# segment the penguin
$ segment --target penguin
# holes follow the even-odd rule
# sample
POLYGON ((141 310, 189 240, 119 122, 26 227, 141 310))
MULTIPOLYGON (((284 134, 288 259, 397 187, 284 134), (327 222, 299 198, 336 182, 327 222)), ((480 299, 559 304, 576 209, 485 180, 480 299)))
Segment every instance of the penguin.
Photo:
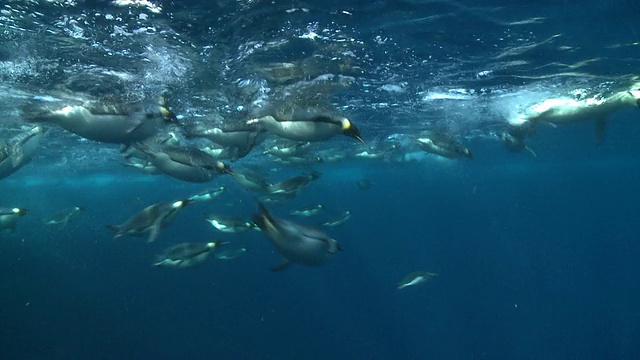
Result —
POLYGON ((0 232, 5 230, 12 234, 16 230, 17 222, 19 218, 27 214, 29 210, 21 208, 0 208, 0 232))
POLYGON ((337 241, 317 229, 290 221, 278 218, 270 214, 262 203, 258 203, 259 208, 259 212, 253 216, 253 220, 271 242, 277 250, 284 258, 282 263, 272 268, 272 271, 281 271, 287 268, 290 263, 295 263, 307 266, 321 266, 342 249, 337 241))
POLYGON ((290 214, 294 216, 296 216, 307 217, 316 215, 323 209, 323 205, 319 204, 315 205, 308 206, 297 210, 292 211, 290 214))
POLYGON ((177 123, 177 118, 164 104, 164 99, 157 104, 146 106, 140 104, 126 105, 109 105, 103 104, 69 105, 52 109, 50 104, 42 102, 25 104, 22 109, 22 117, 28 122, 43 122, 55 124, 86 139, 100 142, 122 144, 130 144, 143 141, 151 137, 167 124, 172 123, 177 123))
POLYGON ((0 180, 12 174, 30 161, 38 148, 43 137, 46 131, 41 126, 36 126, 26 132, 19 134, 8 140, 0 143, 0 180))
POLYGON ((219 260, 233 260, 244 254, 248 251, 246 247, 239 247, 241 248, 236 248, 226 249, 219 251, 218 250, 215 254, 215 258, 219 260))
POLYGON ((252 192, 259 193, 267 193, 270 185, 265 178, 264 178, 257 173, 249 170, 245 170, 243 171, 234 171, 233 177, 236 182, 245 189, 252 192))
POLYGON ((183 181, 199 183, 211 181, 212 179, 221 174, 233 174, 229 166, 203 151, 196 148, 186 147, 166 146, 161 148, 148 146, 144 144, 139 143, 133 145, 148 155, 151 163, 161 171, 167 175, 183 181))
POLYGON ((345 211, 334 218, 326 221, 321 224, 322 226, 329 227, 336 227, 345 223, 349 220, 351 216, 351 211, 347 210, 345 211))
POLYGON ((311 142, 323 141, 340 134, 351 137, 363 143, 364 141, 357 126, 352 123, 349 119, 341 115, 335 114, 335 111, 326 111, 318 107, 298 107, 295 103, 281 108, 266 106, 265 109, 260 110, 261 116, 247 120, 246 124, 260 126, 269 132, 283 138, 296 141, 311 142))
POLYGON ((268 191, 270 195, 277 194, 294 194, 294 196, 304 187, 313 181, 320 178, 321 174, 317 172, 312 172, 306 175, 296 176, 277 183, 273 184, 268 187, 268 191))
POLYGON ((65 209, 43 220, 43 225, 59 225, 63 227, 67 225, 70 219, 80 213, 83 209, 80 207, 75 206, 70 208, 65 209))
POLYGON ((214 189, 208 189, 193 195, 188 198, 188 200, 190 203, 210 201, 219 196, 226 191, 226 187, 222 186, 214 189))
POLYGON ((397 289, 399 290, 410 286, 414 286, 425 282, 431 278, 439 275, 434 273, 429 272, 420 271, 416 272, 413 272, 409 274, 398 283, 397 289))
POLYGON ((205 261, 209 256, 220 244, 220 243, 213 241, 214 242, 202 243, 184 243, 176 245, 166 249, 163 255, 158 256, 156 260, 152 265, 156 267, 178 268, 180 269, 195 266, 205 261))
POLYGON ((536 153, 529 147, 525 143, 523 138, 519 137, 513 135, 508 132, 501 132, 498 136, 503 142, 508 150, 512 152, 521 152, 526 149, 528 151, 535 157, 537 157, 536 153))
POLYGON ((299 142, 288 146, 286 145, 276 145, 269 148, 261 153, 264 155, 271 155, 280 159, 281 160, 286 160, 290 157, 298 157, 302 156, 306 154, 310 145, 310 142, 299 142))
POLYGON ((226 124, 226 126, 211 127, 207 127, 202 124, 190 126, 186 132, 186 137, 194 137, 205 138, 217 144, 226 148, 231 149, 230 155, 233 162, 248 155, 253 148, 264 140, 266 131, 262 129, 256 129, 255 127, 242 124, 235 126, 232 124, 226 124))
POLYGON ((239 217, 231 216, 220 216, 209 214, 205 216, 205 220, 209 223, 216 229, 222 232, 229 233, 239 233, 243 232, 247 230, 256 228, 254 223, 245 221, 239 217))
POLYGON ((581 122, 589 120, 595 120, 596 130, 596 140, 598 144, 603 141, 606 130, 608 117, 612 114, 621 110, 627 107, 640 107, 640 83, 636 83, 626 90, 615 92, 612 96, 604 97, 599 94, 591 97, 586 97, 578 96, 570 97, 550 98, 529 107, 522 113, 518 114, 509 120, 509 125, 514 128, 525 127, 532 127, 542 123, 548 123, 553 125, 557 125, 581 122))
POLYGON ((462 157, 473 159, 473 157, 469 149, 453 138, 442 134, 426 134, 417 138, 417 144, 423 151, 435 154, 450 159, 462 157))
POLYGON ((304 165, 322 163, 325 161, 321 157, 317 156, 291 156, 284 159, 277 159, 278 163, 286 165, 304 165))
POLYGON ((180 200, 169 203, 160 203, 149 206, 134 215, 121 225, 108 225, 107 228, 115 232, 114 239, 118 238, 125 235, 130 235, 139 236, 148 233, 147 242, 152 242, 156 240, 162 228, 167 225, 172 221, 182 208, 191 203, 186 200, 180 200))

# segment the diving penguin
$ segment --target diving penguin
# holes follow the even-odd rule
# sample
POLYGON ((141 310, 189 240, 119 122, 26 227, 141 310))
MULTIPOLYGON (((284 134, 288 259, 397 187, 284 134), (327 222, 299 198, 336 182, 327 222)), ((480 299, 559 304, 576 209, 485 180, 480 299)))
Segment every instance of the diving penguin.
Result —
POLYGON ((0 231, 6 230, 12 234, 16 229, 17 222, 19 218, 27 214, 28 210, 20 208, 0 208, 0 231))
POLYGON ((152 265, 158 267, 179 268, 185 268, 197 265, 205 261, 209 256, 220 244, 214 241, 215 242, 201 243, 184 243, 173 246, 165 250, 163 255, 157 257, 157 260, 152 265))
POLYGON ((408 287, 417 285, 423 283, 427 281, 433 277, 437 276, 439 274, 429 272, 420 271, 416 272, 413 272, 409 274, 398 283, 397 289, 399 290, 408 287))
POLYGON ((238 233, 243 232, 247 230, 256 228, 255 224, 251 222, 246 221, 238 217, 232 216, 221 216, 209 214, 205 216, 205 220, 209 223, 216 229, 222 232, 229 233, 238 233))
POLYGON ((513 128, 531 128, 541 123, 547 123, 556 125, 581 122, 589 120, 595 120, 596 130, 596 142, 601 143, 604 137, 609 116, 627 107, 640 107, 640 83, 636 83, 627 89, 616 92, 609 96, 603 96, 599 94, 589 97, 582 96, 581 92, 575 93, 573 97, 550 98, 529 107, 523 112, 516 115, 509 120, 509 125, 513 128))
POLYGON ((148 233, 147 242, 152 242, 156 240, 162 228, 168 224, 179 212, 179 211, 190 203, 188 200, 181 200, 170 203, 160 203, 149 206, 134 215, 121 225, 109 225, 106 227, 115 232, 114 239, 126 235, 140 236, 148 233))
POLYGON ((246 122, 247 125, 256 125, 260 126, 269 132, 286 139, 307 142, 313 142, 326 140, 340 134, 354 138, 363 143, 364 143, 359 130, 349 119, 341 115, 337 114, 333 110, 327 111, 319 107, 307 107, 291 104, 281 108, 268 106, 260 110, 260 116, 251 119, 246 122))
POLYGON ((314 228, 296 223, 288 220, 280 219, 270 214, 261 202, 259 205, 259 213, 253 216, 253 220, 272 243, 276 249, 284 258, 283 262, 277 266, 273 267, 271 271, 280 271, 285 269, 291 262, 300 264, 306 266, 319 266, 325 263, 341 249, 339 243, 322 232, 314 228))
POLYGON ((228 165, 219 160, 207 153, 197 148, 172 146, 156 147, 148 146, 145 144, 139 143, 134 146, 148 155, 151 163, 158 169, 167 175, 183 181, 200 183, 210 181, 217 176, 224 173, 229 174, 233 174, 228 165))
POLYGON ((39 102, 27 103, 22 109, 22 117, 29 122, 43 122, 55 124, 86 139, 107 143, 128 144, 143 141, 153 136, 168 123, 177 123, 176 117, 164 104, 164 99, 158 103, 148 106, 141 104, 132 104, 110 105, 102 104, 72 105, 54 107, 51 103, 39 102))
POLYGON ((76 206, 69 208, 65 209, 43 220, 43 225, 59 225, 63 227, 67 225, 70 219, 78 214, 82 211, 82 208, 76 206))
POLYGON ((10 175, 29 162, 38 148, 46 130, 39 126, 36 126, 26 132, 19 134, 8 140, 0 142, 0 180, 10 175))
POLYGON ((417 144, 423 151, 438 155, 447 158, 454 159, 452 158, 465 157, 470 159, 474 159, 471 153, 467 148, 454 138, 443 134, 425 134, 417 138, 417 144))

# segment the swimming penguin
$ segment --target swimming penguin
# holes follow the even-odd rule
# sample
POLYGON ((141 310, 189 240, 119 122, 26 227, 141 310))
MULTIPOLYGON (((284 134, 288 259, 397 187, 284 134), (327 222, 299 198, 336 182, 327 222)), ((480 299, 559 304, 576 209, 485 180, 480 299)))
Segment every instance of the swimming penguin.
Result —
POLYGON ((157 175, 164 174, 156 166, 147 161, 143 162, 139 160, 135 160, 132 158, 120 163, 122 166, 129 167, 133 168, 145 174, 150 175, 157 175))
POLYGON ((203 151, 196 148, 187 147, 165 146, 161 148, 148 146, 144 144, 139 143, 133 145, 148 155, 151 163, 164 173, 177 179, 189 182, 207 182, 221 174, 233 174, 229 166, 203 151))
POLYGON ((526 149, 528 151, 535 157, 537 157, 536 153, 530 148, 526 145, 523 138, 514 136, 507 132, 501 132, 498 136, 503 142, 508 150, 512 152, 520 152, 526 149))
POLYGON ((297 194, 302 188, 306 186, 313 181, 318 179, 322 175, 315 171, 308 174, 293 177, 277 183, 273 184, 268 187, 269 194, 297 194))
POLYGON ((239 257, 244 254, 248 251, 246 247, 242 247, 238 248, 226 248, 222 250, 218 251, 214 254, 215 258, 219 260, 233 260, 239 257))
POLYGON ((214 241, 215 242, 201 243, 184 243, 173 246, 165 250, 163 255, 157 257, 157 260, 152 265, 158 267, 179 268, 185 268, 197 265, 205 261, 209 256, 220 244, 214 241))
POLYGON ((381 159, 388 155, 388 154, 396 149, 396 145, 393 145, 387 148, 379 148, 367 149, 363 151, 357 153, 353 155, 353 156, 357 158, 368 159, 381 159))
POLYGON ((308 142, 300 142, 289 145, 276 145, 271 147, 264 151, 263 150, 263 155, 271 155, 276 157, 282 160, 286 160, 290 157, 302 156, 305 155, 308 150, 310 143, 308 142))
POLYGON ((227 189, 223 186, 213 189, 208 189, 193 195, 192 196, 187 199, 190 203, 210 201, 222 194, 227 189))
POLYGON ((53 123, 86 139, 108 143, 129 144, 143 141, 151 137, 167 124, 177 122, 175 115, 165 107, 163 99, 159 103, 148 106, 139 104, 129 105, 109 105, 101 104, 79 105, 70 105, 56 108, 52 108, 52 103, 32 103, 25 105, 22 109, 22 117, 29 122, 42 122, 53 123))
POLYGON ((221 146, 231 149, 230 155, 233 162, 246 156, 253 148, 264 140, 266 131, 262 129, 258 129, 253 126, 248 126, 243 123, 236 126, 229 124, 225 124, 225 126, 214 126, 208 127, 202 124, 195 125, 188 128, 185 134, 189 137, 194 137, 205 138, 221 146))
POLYGON ((120 225, 109 225, 106 227, 115 232, 114 239, 126 235, 140 236, 148 233, 147 242, 152 242, 156 240, 162 228, 170 223, 180 210, 189 204, 190 202, 186 200, 182 200, 169 203, 160 203, 149 206, 134 215, 124 223, 120 225))
POLYGON ((0 208, 0 231, 6 230, 11 233, 12 233, 16 230, 17 222, 20 218, 28 213, 28 209, 18 208, 0 208))
POLYGON ((351 216, 351 213, 348 209, 333 219, 325 221, 320 225, 327 227, 336 227, 345 223, 349 220, 351 216))
POLYGON ((371 187, 372 183, 371 180, 367 179, 362 179, 357 181, 356 180, 356 185, 357 189, 363 191, 363 190, 367 190, 371 187))
POLYGON ((276 106, 267 106, 263 109, 258 110, 260 116, 246 121, 247 125, 259 125, 269 132, 286 139, 307 142, 313 142, 326 140, 340 134, 354 138, 363 143, 364 143, 359 130, 349 119, 341 115, 336 114, 333 110, 327 111, 319 107, 310 107, 298 106, 295 104, 290 104, 279 108, 276 106))
POLYGON ((323 163, 324 161, 321 157, 317 156, 291 156, 284 159, 277 159, 278 163, 280 163, 286 165, 306 165, 310 164, 323 163))
POLYGON ((417 138, 417 144, 423 151, 435 154, 447 158, 451 158, 466 157, 470 159, 473 159, 471 152, 463 145, 452 137, 440 134, 426 134, 417 138))
POLYGON ((43 225, 59 225, 63 227, 67 225, 70 219, 80 213, 83 209, 80 207, 75 206, 70 208, 65 209, 43 220, 43 225))
POLYGON ((10 175, 29 162, 38 148, 46 130, 39 126, 36 126, 28 131, 17 135, 10 139, 9 140, 0 142, 0 180, 10 175))
POLYGON ((256 228, 255 224, 251 222, 246 221, 238 217, 232 216, 221 216, 209 214, 205 216, 205 220, 209 223, 216 229, 222 232, 229 233, 238 233, 243 232, 247 230, 256 228))
POLYGON ((434 273, 428 272, 420 271, 418 272, 413 272, 409 274, 398 283, 397 289, 399 290, 410 286, 414 286, 425 282, 433 277, 439 275, 434 273))
POLYGON ((288 220, 280 219, 270 214, 266 209, 263 204, 259 203, 259 213, 253 216, 253 220, 272 243, 276 249, 284 258, 283 262, 271 269, 274 271, 280 271, 285 269, 291 262, 300 264, 306 266, 319 266, 325 263, 341 249, 337 241, 331 238, 322 232, 314 228, 296 223, 288 220))
POLYGON ((317 215, 323 208, 322 204, 318 204, 316 205, 306 206, 306 207, 292 211, 290 214, 296 216, 308 217, 310 216, 317 215))
POLYGON ((241 186, 246 190, 258 193, 267 193, 270 185, 265 178, 256 172, 248 170, 244 170, 242 171, 234 171, 233 176, 234 180, 241 186))
POLYGON ((509 124, 514 128, 532 126, 542 123, 549 123, 555 125, 580 122, 590 120, 595 120, 596 128, 596 140, 598 143, 603 140, 606 129, 608 117, 612 114, 626 107, 636 107, 640 106, 640 83, 636 83, 626 90, 617 92, 610 96, 606 97, 599 95, 589 97, 577 96, 569 97, 551 98, 530 106, 527 110, 522 113, 518 114, 509 120, 509 124))

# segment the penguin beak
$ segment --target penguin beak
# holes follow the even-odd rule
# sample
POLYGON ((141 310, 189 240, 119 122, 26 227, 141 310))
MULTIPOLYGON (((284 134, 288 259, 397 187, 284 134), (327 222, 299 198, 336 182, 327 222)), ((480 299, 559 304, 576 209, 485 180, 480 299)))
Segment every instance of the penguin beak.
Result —
POLYGON ((361 142, 361 143, 366 144, 366 143, 363 138, 359 135, 354 135, 354 138, 361 142))

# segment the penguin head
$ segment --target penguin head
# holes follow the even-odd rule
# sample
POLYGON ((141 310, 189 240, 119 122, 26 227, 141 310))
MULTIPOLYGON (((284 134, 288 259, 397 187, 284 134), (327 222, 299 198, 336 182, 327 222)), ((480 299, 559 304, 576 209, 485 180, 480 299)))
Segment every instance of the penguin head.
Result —
POLYGON ((216 164, 216 169, 221 173, 225 173, 230 175, 234 175, 234 174, 231 170, 231 169, 228 165, 221 161, 217 161, 216 164))
POLYGON ((186 205, 185 203, 186 202, 181 200, 179 201, 174 202, 171 206, 173 209, 178 209, 186 205))
POLYGON ((11 212, 17 215, 22 216, 27 215, 29 211, 27 209, 19 208, 13 208, 11 212))
POLYGON ((628 91, 635 101, 636 106, 640 107, 640 87, 635 87, 628 91))
POLYGON ((346 118, 342 118, 341 123, 342 133, 347 136, 354 138, 363 143, 365 143, 365 142, 362 138, 359 130, 350 120, 346 118))

